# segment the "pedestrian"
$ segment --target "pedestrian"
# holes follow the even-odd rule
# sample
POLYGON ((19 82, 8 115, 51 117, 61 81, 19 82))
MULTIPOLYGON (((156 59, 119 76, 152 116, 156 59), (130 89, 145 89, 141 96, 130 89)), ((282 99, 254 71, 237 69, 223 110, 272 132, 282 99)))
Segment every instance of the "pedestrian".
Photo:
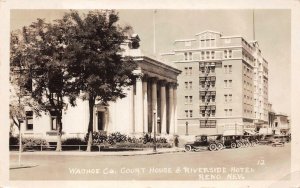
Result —
POLYGON ((175 135, 175 137, 174 141, 175 147, 178 147, 179 143, 179 139, 177 138, 180 136, 175 135))

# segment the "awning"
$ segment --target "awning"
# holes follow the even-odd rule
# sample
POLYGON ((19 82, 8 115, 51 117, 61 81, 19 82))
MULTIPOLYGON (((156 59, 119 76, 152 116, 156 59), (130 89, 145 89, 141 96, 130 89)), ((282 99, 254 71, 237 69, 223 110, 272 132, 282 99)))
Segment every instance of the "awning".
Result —
POLYGON ((244 132, 250 135, 256 135, 257 133, 251 130, 244 130, 244 132))
POLYGON ((260 128, 259 130, 259 134, 273 134, 273 133, 272 129, 266 128, 260 128))

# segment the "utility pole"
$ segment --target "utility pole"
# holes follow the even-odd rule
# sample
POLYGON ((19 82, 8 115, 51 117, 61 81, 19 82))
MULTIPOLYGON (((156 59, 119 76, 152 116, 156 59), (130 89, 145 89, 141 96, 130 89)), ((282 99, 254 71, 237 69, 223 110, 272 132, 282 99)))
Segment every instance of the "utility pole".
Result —
POLYGON ((237 123, 235 121, 235 135, 237 135, 237 123))
POLYGON ((188 125, 189 125, 188 121, 186 121, 186 135, 188 135, 188 125))

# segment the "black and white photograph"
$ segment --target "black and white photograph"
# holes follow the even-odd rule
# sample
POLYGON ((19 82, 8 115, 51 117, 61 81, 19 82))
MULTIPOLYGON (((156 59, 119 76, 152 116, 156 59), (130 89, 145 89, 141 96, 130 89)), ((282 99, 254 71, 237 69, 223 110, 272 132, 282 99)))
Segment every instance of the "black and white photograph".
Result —
POLYGON ((293 158, 297 153, 297 120, 294 112, 297 101, 293 101, 299 89, 294 87, 297 82, 296 66, 293 60, 296 45, 293 41, 298 28, 293 23, 296 10, 290 4, 286 7, 227 7, 192 8, 161 6, 138 7, 103 6, 89 2, 88 6, 39 7, 13 6, 7 11, 6 27, 5 58, 1 58, 1 78, 5 87, 0 96, 5 100, 4 119, 3 144, 6 148, 3 161, 7 179, 3 187, 30 187, 29 182, 50 181, 49 185, 40 184, 33 186, 80 187, 85 186, 81 181, 92 182, 91 186, 160 187, 170 186, 225 187, 298 187, 300 174, 293 158), (116 184, 109 186, 110 181, 116 184), (73 183, 68 185, 64 181, 73 183))

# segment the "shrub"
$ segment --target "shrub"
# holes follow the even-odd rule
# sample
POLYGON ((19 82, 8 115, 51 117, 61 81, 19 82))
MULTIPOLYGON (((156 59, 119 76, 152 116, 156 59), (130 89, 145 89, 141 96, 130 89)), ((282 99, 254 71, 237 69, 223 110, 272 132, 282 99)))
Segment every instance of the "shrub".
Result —
MULTIPOLYGON (((102 132, 104 131, 100 132, 93 132, 92 135, 93 144, 92 142, 93 145, 98 145, 106 142, 107 141, 107 137, 106 132, 102 132)), ((84 140, 85 140, 86 144, 88 141, 88 133, 87 133, 84 140)))
POLYGON ((18 137, 10 136, 9 139, 9 145, 19 145, 19 138, 18 137))
POLYGON ((67 139, 62 141, 62 145, 86 145, 86 142, 83 140, 79 138, 67 138, 67 139))
MULTIPOLYGON (((117 143, 114 145, 118 148, 151 148, 155 145, 154 144, 150 142, 144 143, 140 143, 136 142, 138 143, 126 142, 122 142, 124 143, 117 143)), ((157 148, 170 148, 172 147, 171 144, 167 143, 158 143, 156 144, 157 148)))
POLYGON ((112 133, 108 136, 107 141, 108 143, 113 145, 113 144, 122 142, 126 142, 127 140, 127 136, 124 134, 119 133, 121 132, 115 132, 117 133, 112 133))
POLYGON ((26 137, 28 138, 23 138, 22 141, 22 145, 23 143, 24 147, 31 147, 44 145, 48 145, 47 141, 44 139, 40 138, 36 138, 26 137))

